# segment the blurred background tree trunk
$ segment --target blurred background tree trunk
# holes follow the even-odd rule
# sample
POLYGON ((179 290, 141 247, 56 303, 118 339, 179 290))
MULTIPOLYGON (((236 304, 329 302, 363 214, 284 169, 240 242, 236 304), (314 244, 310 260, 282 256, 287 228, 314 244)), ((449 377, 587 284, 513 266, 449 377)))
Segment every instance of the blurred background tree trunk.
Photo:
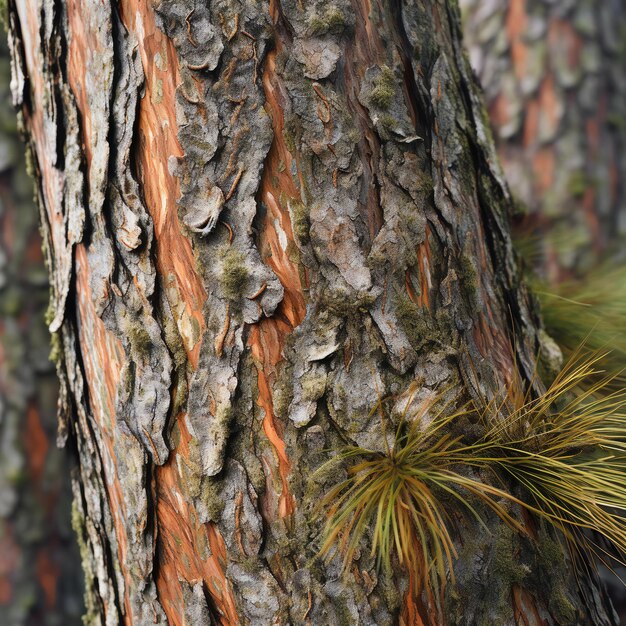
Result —
POLYGON ((53 365, 49 362, 50 340, 44 321, 48 298, 47 272, 43 260, 38 223, 38 212, 33 200, 33 182, 26 174, 22 144, 18 137, 15 113, 12 107, 9 88, 10 71, 7 44, 2 42, 0 50, 0 624, 11 626, 31 626, 76 625, 81 623, 82 605, 82 572, 75 539, 70 522, 71 498, 69 461, 65 452, 56 448, 57 383, 53 365))
MULTIPOLYGON (((61 434, 75 445, 79 458, 74 514, 87 580, 87 618, 91 624, 438 624, 424 597, 414 597, 405 571, 380 576, 366 548, 342 577, 340 558, 317 560, 321 525, 314 512, 322 494, 340 478, 313 473, 346 440, 381 450, 381 419, 373 410, 381 397, 418 390, 422 399, 444 386, 483 399, 519 377, 530 382, 541 345, 538 319, 516 266, 507 222, 513 207, 499 169, 479 94, 460 45, 460 23, 455 4, 442 1, 373 3, 361 0, 261 3, 225 0, 207 5, 186 0, 122 0, 118 5, 88 0, 9 0, 14 97, 30 136, 52 287, 50 330, 54 333, 61 390, 61 434)), ((470 519, 458 519, 457 582, 444 601, 448 624, 611 625, 616 621, 595 580, 583 576, 578 586, 566 552, 545 527, 536 526, 536 543, 520 538, 489 517, 490 533, 470 519)))
MULTIPOLYGON (((557 310, 549 299, 544 305, 550 308, 548 330, 570 350, 589 333, 601 331, 609 338, 603 313, 608 311, 618 324, 610 330, 622 335, 626 332, 624 292, 626 243, 626 5, 620 0, 594 1, 586 0, 460 0, 465 41, 472 65, 482 84, 500 158, 519 207, 516 225, 520 245, 530 265, 563 297, 601 307, 597 315, 588 317, 562 299, 557 310), (590 322, 586 329, 581 325, 578 338, 574 328, 562 328, 572 322, 567 313, 590 322)), ((626 595, 622 581, 605 571, 605 576, 622 623, 626 623, 626 595)), ((625 367, 621 338, 599 348, 616 348, 616 366, 625 367)), ((621 577, 626 574, 625 568, 618 568, 621 577)))
POLYGON ((498 150, 508 181, 522 212, 529 212, 520 226, 520 234, 533 235, 541 254, 537 265, 551 282, 568 277, 573 270, 585 270, 594 264, 611 256, 623 259, 626 228, 626 7, 622 0, 558 0, 460 0, 464 21, 464 42, 469 51, 471 63, 482 83, 498 150))

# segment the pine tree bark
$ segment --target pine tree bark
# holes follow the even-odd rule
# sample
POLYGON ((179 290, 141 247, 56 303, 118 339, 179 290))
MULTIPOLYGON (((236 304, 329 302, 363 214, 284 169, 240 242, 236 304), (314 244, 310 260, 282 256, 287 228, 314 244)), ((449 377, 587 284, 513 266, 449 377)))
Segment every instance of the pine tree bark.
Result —
POLYGON ((626 232, 626 61, 622 36, 626 27, 626 6, 619 0, 605 2, 530 0, 460 0, 464 18, 464 40, 469 50, 472 64, 483 86, 500 158, 514 194, 529 211, 527 228, 542 235, 542 269, 550 279, 557 280, 575 269, 583 269, 609 255, 623 256, 623 243, 626 232))
POLYGON ((8 50, 3 40, 0 51, 0 424, 0 623, 9 626, 51 626, 63 622, 69 626, 79 624, 82 607, 81 567, 70 521, 71 496, 68 456, 55 447, 57 388, 53 367, 49 360, 49 336, 44 321, 48 295, 46 271, 43 262, 37 210, 32 200, 32 182, 26 175, 22 146, 18 136, 14 112, 10 103, 9 84, 10 74, 8 50))
MULTIPOLYGON (((514 259, 507 223, 512 204, 498 165, 482 102, 461 48, 459 15, 453 2, 283 1, 219 0, 208 5, 185 0, 98 2, 91 0, 10 0, 15 100, 23 113, 40 179, 39 193, 53 288, 51 330, 58 336, 63 407, 60 422, 79 455, 80 479, 75 481, 76 515, 87 578, 88 619, 97 624, 434 624, 437 619, 422 597, 413 597, 406 573, 378 574, 366 548, 344 577, 338 560, 318 560, 320 522, 314 515, 319 498, 337 477, 312 474, 344 440, 381 447, 381 419, 371 411, 381 397, 417 388, 424 396, 444 386, 486 398, 518 374, 530 381, 539 344, 538 320, 514 259)), ((537 525, 535 545, 489 519, 493 533, 459 519, 456 582, 446 596, 445 619, 448 624, 614 624, 596 581, 583 577, 578 587, 567 556, 548 530, 537 525)))

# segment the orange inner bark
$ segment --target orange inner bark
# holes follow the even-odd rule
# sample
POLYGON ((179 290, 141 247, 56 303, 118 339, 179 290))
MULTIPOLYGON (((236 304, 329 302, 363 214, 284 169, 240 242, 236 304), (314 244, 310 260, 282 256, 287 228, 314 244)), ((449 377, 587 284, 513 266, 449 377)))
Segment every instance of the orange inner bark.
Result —
POLYGON ((265 163, 261 184, 260 197, 267 209, 261 225, 259 236, 259 245, 263 258, 279 278, 284 288, 284 297, 275 314, 270 318, 266 318, 251 326, 248 344, 258 365, 258 378, 259 396, 256 403, 266 411, 263 423, 264 432, 274 447, 278 458, 278 471, 282 487, 278 502, 277 517, 283 518, 292 514, 296 503, 289 491, 288 477, 290 464, 282 437, 282 428, 274 412, 271 387, 276 375, 276 367, 283 358, 282 351, 286 337, 301 323, 306 313, 306 306, 297 264, 290 257, 288 248, 295 245, 287 203, 291 201, 301 201, 300 194, 290 174, 293 156, 288 150, 283 138, 284 121, 280 87, 275 70, 276 51, 272 51, 267 57, 263 78, 266 100, 266 109, 271 118, 274 130, 274 139, 265 163), (288 243, 281 245, 281 233, 288 243))
MULTIPOLYGON (((179 81, 178 60, 173 44, 157 27, 153 7, 145 0, 122 0, 120 4, 122 18, 126 26, 137 38, 145 76, 145 94, 140 103, 138 125, 140 140, 137 150, 138 163, 145 204, 154 222, 157 270, 165 284, 165 290, 191 365, 197 368, 200 346, 199 338, 206 325, 202 310, 207 295, 198 272, 190 241, 181 233, 176 203, 180 193, 179 180, 169 172, 169 156, 182 157, 183 153, 178 141, 175 109, 176 89, 179 81)), ((193 584, 202 580, 222 624, 237 624, 238 620, 232 589, 224 575, 226 552, 223 540, 214 524, 201 524, 187 493, 185 482, 178 469, 178 462, 188 457, 188 443, 190 436, 184 424, 184 414, 177 417, 181 433, 180 443, 163 466, 156 468, 156 482, 159 566, 156 577, 159 599, 170 622, 175 625, 182 624, 182 591, 179 578, 193 584), (198 546, 210 546, 205 559, 199 555, 198 546)))

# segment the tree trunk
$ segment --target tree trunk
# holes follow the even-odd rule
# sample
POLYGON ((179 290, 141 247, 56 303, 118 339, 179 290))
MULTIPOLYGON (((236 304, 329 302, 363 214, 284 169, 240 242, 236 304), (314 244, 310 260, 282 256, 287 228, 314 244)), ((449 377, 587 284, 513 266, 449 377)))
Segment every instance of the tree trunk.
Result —
MULTIPOLYGON (((381 418, 372 411, 380 398, 419 386, 423 395, 444 387, 487 398, 518 374, 530 381, 539 347, 537 318, 515 264, 507 223, 512 204, 499 170, 482 103, 460 46, 459 19, 454 4, 443 1, 371 3, 361 0, 326 2, 223 0, 206 5, 188 0, 124 0, 112 5, 91 0, 10 0, 15 100, 23 112, 40 178, 39 195, 53 286, 51 330, 58 335, 63 406, 62 429, 74 442, 80 459, 80 479, 74 483, 78 524, 87 578, 88 619, 100 624, 434 624, 437 620, 424 597, 414 597, 406 573, 378 574, 366 548, 342 577, 340 557, 321 562, 317 502, 338 477, 312 474, 345 439, 380 449, 381 418)), ((445 598, 445 621, 450 624, 614 624, 595 581, 584 576, 578 586, 567 556, 548 530, 538 526, 538 547, 489 518, 492 534, 468 520, 459 520, 456 580, 445 598)))
POLYGON ((600 2, 585 1, 513 0, 460 0, 464 18, 464 39, 470 51, 471 62, 482 83, 495 133, 498 152, 513 192, 530 213, 527 226, 542 235, 542 269, 550 279, 557 280, 572 269, 582 269, 611 253, 620 252, 626 231, 626 58, 623 39, 626 26, 626 6, 619 0, 600 2))
MULTIPOLYGON (((471 62, 485 89, 488 107, 495 131, 497 149, 513 191, 530 212, 517 219, 516 228, 525 243, 530 243, 528 259, 542 278, 554 283, 583 275, 584 284, 595 284, 607 267, 607 260, 624 262, 626 225, 626 187, 623 181, 626 174, 626 59, 622 42, 626 26, 626 6, 623 2, 515 1, 480 2, 473 0, 460 0, 464 24, 464 42, 469 46, 471 62), (599 267, 599 272, 587 276, 585 271, 599 267)), ((609 574, 607 579, 622 622, 626 621, 626 598, 621 580, 609 574)), ((616 304, 619 297, 609 279, 606 292, 616 304)), ((621 566, 617 571, 622 579, 626 571, 621 566)))
POLYGON ((32 182, 26 175, 22 152, 9 95, 9 55, 4 41, 0 53, 0 266, 0 623, 10 626, 50 626, 62 623, 79 625, 82 606, 81 568, 70 522, 71 491, 67 455, 55 447, 57 387, 53 367, 48 358, 50 347, 44 316, 48 298, 47 278, 41 251, 37 211, 32 200, 32 182))

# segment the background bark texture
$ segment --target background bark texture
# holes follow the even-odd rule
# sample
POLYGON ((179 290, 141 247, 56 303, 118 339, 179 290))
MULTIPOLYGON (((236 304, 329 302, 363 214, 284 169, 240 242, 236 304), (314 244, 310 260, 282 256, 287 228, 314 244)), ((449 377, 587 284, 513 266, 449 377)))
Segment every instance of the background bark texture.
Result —
POLYGON ((7 626, 44 626, 81 624, 82 603, 82 574, 76 546, 70 523, 71 495, 67 454, 55 448, 57 385, 53 366, 49 360, 49 335, 43 321, 48 299, 47 276, 42 257, 37 210, 32 200, 33 182, 26 176, 22 145, 19 139, 9 91, 10 66, 6 45, 3 41, 0 53, 0 497, 0 623, 7 626))
MULTIPOLYGON (((522 236, 533 234, 530 262, 547 279, 554 282, 571 277, 572 272, 582 274, 599 263, 608 268, 611 261, 623 261, 625 253, 626 213, 626 50, 624 39, 626 28, 626 5, 622 2, 522 0, 496 0, 490 1, 460 0, 464 29, 464 41, 470 52, 470 60, 482 83, 495 132, 496 145, 513 192, 529 212, 517 225, 522 236)), ((615 577, 606 576, 622 620, 626 622, 626 599, 623 586, 615 577)))
MULTIPOLYGON (((529 380, 539 346, 538 322, 517 269, 507 226, 512 204, 499 170, 484 109, 460 45, 460 20, 454 5, 447 2, 287 1, 217 0, 209 4, 185 0, 98 2, 90 0, 10 0, 14 97, 31 138, 53 292, 50 330, 55 333, 61 382, 61 430, 78 450, 80 475, 74 483, 75 515, 87 578, 88 621, 95 624, 431 624, 437 621, 422 599, 413 596, 404 572, 379 577, 365 548, 343 578, 337 557, 326 564, 317 559, 320 525, 313 515, 322 493, 340 477, 312 473, 346 439, 379 449, 382 445, 380 417, 370 412, 381 396, 418 390, 418 400, 445 386, 483 399, 519 374, 529 380)), ((457 584, 445 599, 449 624, 614 624, 593 580, 578 585, 562 548, 543 526, 535 528, 540 549, 490 519, 492 534, 459 517, 457 584)))
POLYGON ((590 0, 460 0, 464 18, 464 34, 472 64, 483 86, 501 160, 513 192, 530 213, 529 227, 542 235, 543 268, 549 279, 557 280, 570 269, 581 269, 622 248, 626 231, 626 54, 624 39, 626 24, 626 5, 620 0, 597 2, 590 0))

